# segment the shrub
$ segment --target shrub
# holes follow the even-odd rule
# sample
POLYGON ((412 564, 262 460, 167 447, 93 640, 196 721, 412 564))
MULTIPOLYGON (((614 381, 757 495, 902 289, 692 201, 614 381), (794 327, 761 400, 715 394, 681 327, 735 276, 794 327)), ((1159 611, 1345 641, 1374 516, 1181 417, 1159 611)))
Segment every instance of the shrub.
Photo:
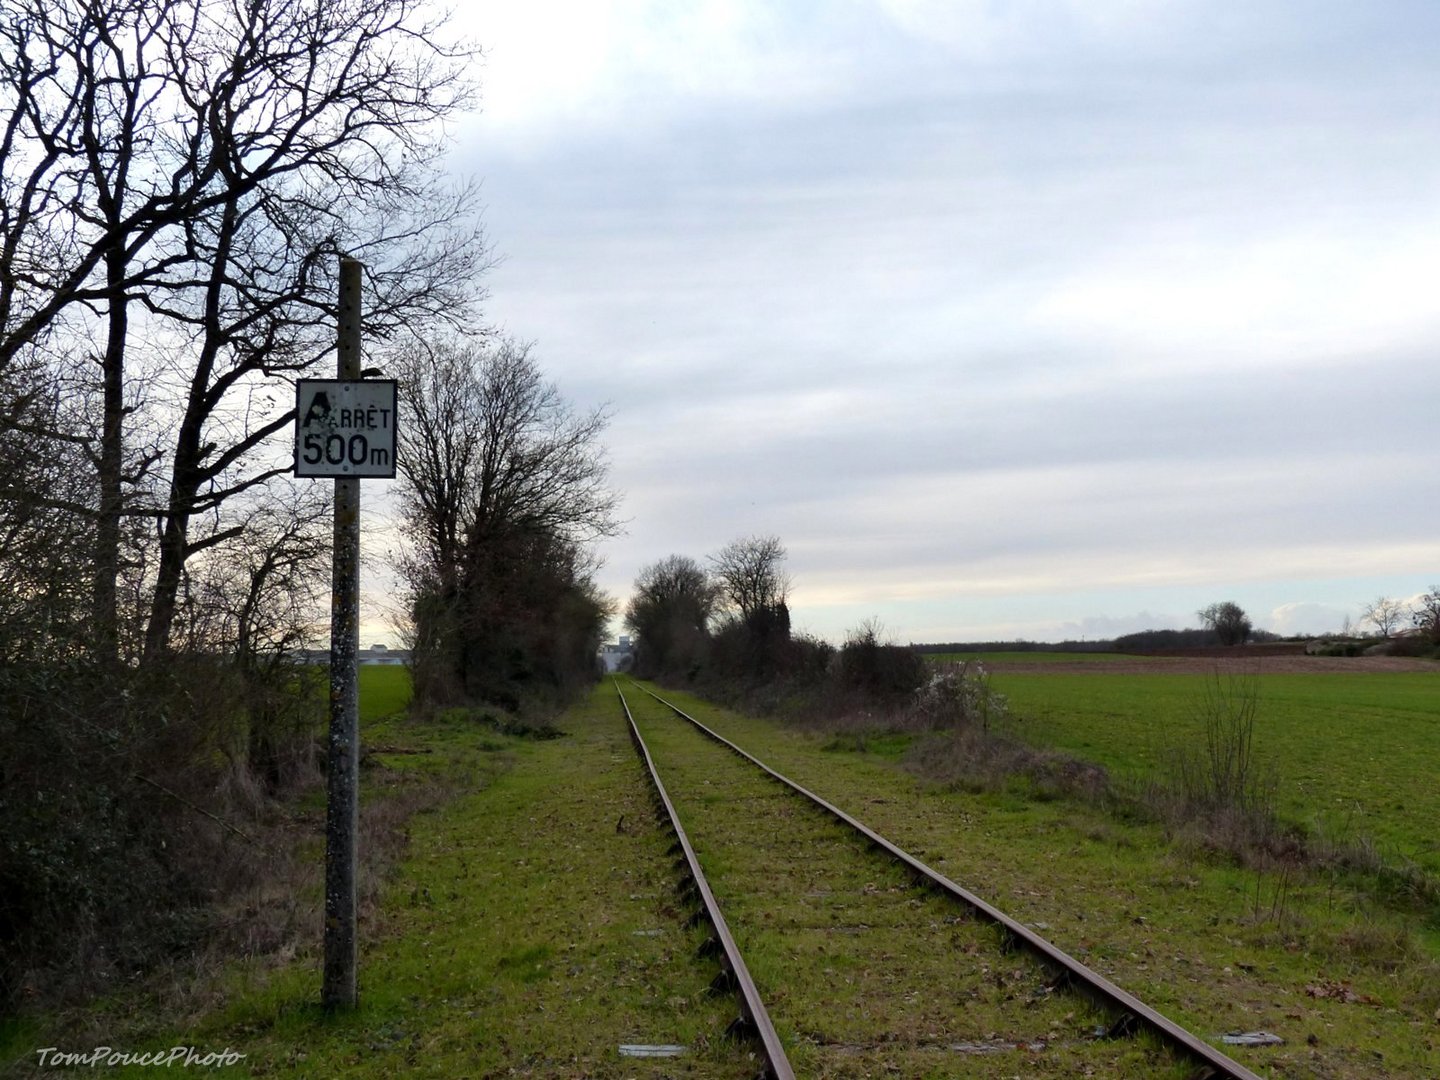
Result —
POLYGON ((878 624, 868 621, 851 633, 839 652, 836 664, 836 675, 845 689, 858 692, 882 704, 903 701, 924 686, 930 669, 924 657, 912 649, 881 642, 878 624))
POLYGON ((1325 657, 1353 657, 1362 655, 1367 649, 1366 644, 1359 642, 1342 640, 1338 641, 1321 640, 1307 643, 1305 651, 1307 655, 1325 657))
POLYGON ((954 728, 931 737, 918 744, 909 761, 922 775, 971 792, 1022 790, 1030 797, 1045 800, 1068 797, 1099 804, 1109 796, 1110 779, 1104 767, 1054 751, 1030 747, 1015 737, 973 726, 954 728))
POLYGON ((0 963, 0 1007, 23 997, 45 1005, 76 998, 189 953, 213 934, 221 903, 271 874, 276 858, 252 835, 274 811, 273 796, 316 781, 315 739, 320 699, 304 672, 279 670, 268 688, 251 683, 234 664, 216 656, 177 654, 161 669, 102 668, 84 657, 58 658, 50 663, 0 664, 0 963))
POLYGON ((992 724, 1004 718, 1008 710, 1006 697, 991 688, 988 673, 979 661, 964 661, 942 665, 916 694, 914 709, 923 726, 934 729, 951 728, 977 728, 988 733, 992 724))
POLYGON ((1402 633, 1391 640, 1388 644, 1387 655, 1411 658, 1426 658, 1435 657, 1440 646, 1423 633, 1402 633))

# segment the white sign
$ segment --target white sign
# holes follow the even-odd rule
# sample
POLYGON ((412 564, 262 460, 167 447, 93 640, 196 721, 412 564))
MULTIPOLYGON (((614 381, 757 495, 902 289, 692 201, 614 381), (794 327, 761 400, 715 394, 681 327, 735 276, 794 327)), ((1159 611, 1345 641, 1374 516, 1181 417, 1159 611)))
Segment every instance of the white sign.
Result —
POLYGON ((295 476, 302 477, 392 478, 396 475, 397 387, 395 380, 301 380, 297 381, 295 476))

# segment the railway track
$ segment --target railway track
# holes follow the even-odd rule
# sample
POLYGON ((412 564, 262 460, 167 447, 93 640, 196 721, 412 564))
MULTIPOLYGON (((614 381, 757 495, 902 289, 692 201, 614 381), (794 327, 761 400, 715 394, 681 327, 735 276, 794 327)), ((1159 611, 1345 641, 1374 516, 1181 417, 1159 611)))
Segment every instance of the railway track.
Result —
POLYGON ((1258 1079, 1254 1073, 844 812, 771 768, 669 702, 640 686, 634 710, 617 682, 617 691, 636 747, 676 838, 675 850, 701 917, 709 922, 721 971, 716 987, 735 990, 742 1010, 732 1032, 755 1039, 770 1077, 874 1075, 1062 1075, 1258 1079))

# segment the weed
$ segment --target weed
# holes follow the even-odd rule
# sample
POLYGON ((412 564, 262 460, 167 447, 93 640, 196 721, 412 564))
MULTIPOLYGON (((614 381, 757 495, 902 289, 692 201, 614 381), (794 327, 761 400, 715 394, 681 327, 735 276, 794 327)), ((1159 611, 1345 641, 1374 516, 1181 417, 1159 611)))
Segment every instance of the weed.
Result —
POLYGON ((1047 800, 1070 796, 1098 803, 1108 787, 1107 772, 1101 767, 1058 752, 1035 748, 1009 735, 970 728, 961 728, 931 737, 916 746, 908 760, 922 774, 964 790, 996 792, 1013 789, 1016 777, 1023 780, 1022 791, 1029 796, 1047 800))
POLYGON ((1257 923, 1272 923, 1282 926, 1294 917, 1288 906, 1292 884, 1292 869, 1288 866, 1280 866, 1278 875, 1269 875, 1259 872, 1255 873, 1255 887, 1252 920, 1257 923))
POLYGON ((565 733, 556 727, 548 717, 529 717, 487 708, 463 707, 453 707, 440 710, 435 717, 438 723, 453 725, 470 725, 488 728, 501 734, 523 739, 546 740, 564 737, 565 733))
POLYGON ((1258 675, 1223 673, 1217 668, 1205 680, 1192 708, 1194 725, 1200 732, 1201 746, 1182 746, 1175 756, 1175 782, 1188 806, 1217 817, 1253 817, 1261 821, 1273 818, 1273 781, 1263 777, 1255 759, 1254 739, 1260 696, 1258 675))

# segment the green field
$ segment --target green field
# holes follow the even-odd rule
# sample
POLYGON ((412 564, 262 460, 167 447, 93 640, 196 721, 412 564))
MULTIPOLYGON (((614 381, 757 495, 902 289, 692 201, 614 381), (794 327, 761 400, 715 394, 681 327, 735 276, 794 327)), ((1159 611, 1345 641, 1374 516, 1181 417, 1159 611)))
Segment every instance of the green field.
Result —
MULTIPOLYGON (((1433 825, 1440 817, 1440 673, 1258 675, 1259 699, 1255 737, 1256 758, 1275 773, 1278 809, 1285 818, 1334 839, 1372 839, 1389 860, 1411 861, 1440 874, 1440 848, 1433 825)), ((1177 749, 1200 738, 1201 728, 1196 712, 1207 676, 1166 674, 1144 675, 1065 674, 1057 667, 1057 674, 994 674, 991 684, 1009 698, 1017 732, 1030 742, 1052 746, 1104 765, 1120 776, 1161 777, 1177 749)))
POLYGON ((400 713, 408 706, 411 698, 411 685, 409 669, 400 665, 363 665, 358 668, 359 707, 362 724, 400 713))

